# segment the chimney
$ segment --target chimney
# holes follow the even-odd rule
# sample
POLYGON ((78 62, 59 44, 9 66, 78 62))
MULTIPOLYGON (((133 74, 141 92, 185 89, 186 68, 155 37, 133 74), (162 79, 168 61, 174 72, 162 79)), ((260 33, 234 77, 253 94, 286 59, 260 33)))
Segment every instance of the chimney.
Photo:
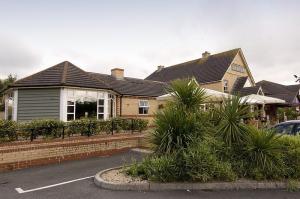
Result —
POLYGON ((208 51, 204 51, 206 52, 202 53, 202 58, 206 58, 210 56, 210 53, 208 51))
POLYGON ((157 65, 157 71, 161 71, 164 67, 163 65, 159 65, 158 67, 157 65))
POLYGON ((115 68, 111 69, 111 76, 116 77, 114 78, 121 80, 119 79, 124 79, 124 69, 118 68, 115 68))

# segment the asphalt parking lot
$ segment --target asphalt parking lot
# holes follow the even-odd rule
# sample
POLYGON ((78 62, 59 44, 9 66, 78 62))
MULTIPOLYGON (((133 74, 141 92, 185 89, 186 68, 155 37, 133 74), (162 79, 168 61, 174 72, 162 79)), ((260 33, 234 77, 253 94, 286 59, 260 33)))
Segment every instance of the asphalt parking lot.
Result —
POLYGON ((96 174, 100 170, 121 165, 125 162, 129 162, 133 159, 141 159, 142 155, 141 153, 129 151, 128 152, 122 153, 108 157, 103 157, 93 158, 77 161, 65 162, 61 164, 56 164, 38 167, 3 173, 0 173, 0 199, 10 199, 14 198, 29 199, 69 199, 80 198, 91 199, 95 198, 100 199, 130 199, 137 198, 141 199, 156 198, 170 199, 183 198, 219 198, 225 199, 256 198, 273 199, 300 198, 300 192, 288 192, 284 190, 280 190, 272 191, 268 190, 252 191, 174 191, 152 192, 118 191, 114 191, 101 189, 95 186, 93 180, 92 176, 96 174), (18 190, 15 188, 21 188, 18 190))

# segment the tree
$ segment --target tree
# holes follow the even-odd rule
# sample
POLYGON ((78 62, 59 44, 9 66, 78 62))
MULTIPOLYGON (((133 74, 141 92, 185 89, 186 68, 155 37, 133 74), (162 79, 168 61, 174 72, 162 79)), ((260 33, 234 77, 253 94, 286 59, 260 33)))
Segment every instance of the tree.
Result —
MULTIPOLYGON (((7 78, 2 80, 0 78, 0 92, 5 89, 12 84, 17 80, 17 76, 15 75, 9 74, 7 78)), ((4 111, 3 93, 0 93, 0 111, 4 111)))

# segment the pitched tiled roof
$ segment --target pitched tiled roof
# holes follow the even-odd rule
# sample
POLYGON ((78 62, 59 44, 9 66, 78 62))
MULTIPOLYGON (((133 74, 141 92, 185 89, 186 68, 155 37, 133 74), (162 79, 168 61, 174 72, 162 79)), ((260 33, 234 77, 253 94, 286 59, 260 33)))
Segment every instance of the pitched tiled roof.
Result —
POLYGON ((154 81, 140 79, 124 77, 124 79, 117 79, 114 77, 110 75, 101 74, 97 73, 90 73, 92 76, 100 80, 102 80, 109 84, 113 89, 114 90, 119 93, 124 95, 143 96, 149 96, 156 97, 162 95, 166 93, 165 89, 167 85, 166 83, 154 81))
POLYGON ((110 86, 104 82, 96 79, 78 67, 67 61, 65 61, 42 71, 27 77, 19 80, 14 83, 11 87, 30 87, 53 86, 71 86, 82 87, 93 88, 110 89, 110 86))
POLYGON ((145 79, 148 80, 152 80, 156 81, 169 82, 176 79, 189 78, 195 78, 198 83, 205 83, 217 81, 220 81, 223 77, 225 73, 240 49, 235 49, 228 51, 208 56, 207 58, 202 58, 183 63, 167 67, 160 70, 154 72, 145 79))
POLYGON ((235 93, 241 96, 246 96, 252 94, 258 94, 258 92, 260 88, 260 86, 258 85, 251 87, 244 87, 239 90, 240 91, 235 91, 235 93))
POLYGON ((86 72, 78 67, 67 61, 66 61, 25 78, 19 80, 14 83, 11 87, 33 87, 56 86, 71 86, 87 88, 108 89, 113 90, 119 93, 124 95, 145 96, 156 97, 165 94, 166 83, 125 77, 123 80, 118 80, 112 76, 103 74, 86 72))
POLYGON ((300 86, 298 85, 288 85, 288 86, 272 82, 264 80, 263 81, 257 82, 256 85, 260 85, 261 86, 264 93, 268 96, 277 98, 285 100, 288 103, 293 104, 295 99, 299 93, 299 89, 296 88, 300 88, 300 86))
POLYGON ((232 86, 232 91, 230 92, 235 93, 241 90, 244 86, 248 78, 249 77, 244 76, 246 77, 238 77, 234 83, 233 88, 232 86))

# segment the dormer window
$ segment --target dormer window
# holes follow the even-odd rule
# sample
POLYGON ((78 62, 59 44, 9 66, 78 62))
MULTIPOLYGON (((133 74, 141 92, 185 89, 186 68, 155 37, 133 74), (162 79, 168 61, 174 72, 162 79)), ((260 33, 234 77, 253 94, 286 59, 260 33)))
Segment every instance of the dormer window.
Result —
POLYGON ((245 71, 244 67, 240 65, 233 63, 231 66, 231 68, 232 70, 237 72, 244 73, 245 71))
POLYGON ((223 80, 223 86, 224 92, 228 92, 228 80, 223 80))

